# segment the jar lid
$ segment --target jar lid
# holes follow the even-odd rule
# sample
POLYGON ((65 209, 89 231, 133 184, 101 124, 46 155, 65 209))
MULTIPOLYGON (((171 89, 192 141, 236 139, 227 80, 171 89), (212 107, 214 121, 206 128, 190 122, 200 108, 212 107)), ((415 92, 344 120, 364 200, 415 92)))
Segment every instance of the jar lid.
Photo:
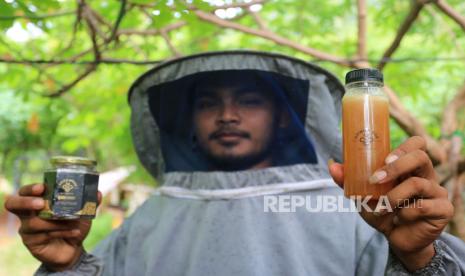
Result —
POLYGON ((345 80, 346 84, 362 81, 375 81, 383 83, 383 75, 378 69, 368 68, 364 68, 362 69, 358 69, 351 71, 346 74, 345 80))
POLYGON ((96 160, 90 159, 90 158, 74 156, 55 156, 51 158, 50 163, 53 165, 77 165, 92 166, 96 166, 97 163, 96 160))

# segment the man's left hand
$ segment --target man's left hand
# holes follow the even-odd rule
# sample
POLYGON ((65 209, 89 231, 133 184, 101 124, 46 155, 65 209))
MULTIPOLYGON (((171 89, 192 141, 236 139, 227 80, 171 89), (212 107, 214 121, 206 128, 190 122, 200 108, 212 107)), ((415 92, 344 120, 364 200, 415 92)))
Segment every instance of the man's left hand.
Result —
MULTIPOLYGON (((449 200, 447 190, 439 185, 432 163, 426 152, 426 143, 423 138, 416 136, 410 138, 387 156, 385 166, 378 169, 370 179, 370 183, 377 185, 394 181, 395 187, 385 195, 394 212, 370 212, 363 210, 359 213, 367 223, 385 235, 393 252, 411 272, 427 265, 435 253, 433 244, 453 216, 454 210, 453 206, 449 200)), ((329 165, 330 174, 338 185, 343 187, 344 172, 343 164, 333 163, 329 165)), ((368 203, 373 210, 377 202, 368 203)))

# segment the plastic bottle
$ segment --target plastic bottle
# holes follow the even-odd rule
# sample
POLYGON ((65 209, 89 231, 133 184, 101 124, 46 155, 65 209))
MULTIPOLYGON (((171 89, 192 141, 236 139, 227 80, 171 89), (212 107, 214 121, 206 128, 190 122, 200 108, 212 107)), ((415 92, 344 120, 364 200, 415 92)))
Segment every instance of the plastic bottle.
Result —
POLYGON ((388 192, 393 187, 393 183, 379 184, 369 184, 369 178, 376 170, 385 165, 384 161, 390 150, 389 113, 389 102, 387 97, 382 90, 383 84, 383 75, 379 70, 373 69, 359 69, 348 72, 346 76, 346 93, 343 98, 342 102, 343 114, 343 142, 344 164, 344 192, 347 197, 359 196, 363 198, 371 195, 371 199, 377 199, 388 192))

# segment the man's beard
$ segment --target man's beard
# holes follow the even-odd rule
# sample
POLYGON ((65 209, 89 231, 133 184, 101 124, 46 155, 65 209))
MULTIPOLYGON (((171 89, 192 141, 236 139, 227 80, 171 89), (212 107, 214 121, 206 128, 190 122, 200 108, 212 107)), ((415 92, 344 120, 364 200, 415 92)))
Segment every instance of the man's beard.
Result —
MULTIPOLYGON (((277 126, 274 125, 271 132, 272 136, 264 142, 264 144, 259 151, 244 155, 236 155, 232 154, 218 155, 213 154, 210 150, 199 143, 199 148, 201 153, 206 159, 212 168, 216 170, 227 171, 233 171, 246 170, 266 160, 266 159, 270 159, 271 163, 273 162, 273 152, 276 140, 277 140, 276 133, 277 126)), ((250 138, 244 138, 249 140, 250 138)))
POLYGON ((216 170, 227 171, 233 171, 246 170, 260 163, 269 158, 272 159, 273 145, 272 140, 274 139, 270 139, 265 146, 261 151, 255 152, 248 155, 239 156, 232 154, 220 155, 222 156, 215 155, 208 151, 209 150, 202 149, 203 154, 209 162, 216 170))

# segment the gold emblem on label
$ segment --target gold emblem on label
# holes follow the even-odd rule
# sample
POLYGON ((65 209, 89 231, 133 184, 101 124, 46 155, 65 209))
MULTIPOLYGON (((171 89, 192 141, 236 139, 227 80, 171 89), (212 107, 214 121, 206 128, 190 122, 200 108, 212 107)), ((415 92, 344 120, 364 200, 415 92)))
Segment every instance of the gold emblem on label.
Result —
POLYGON ((375 141, 379 139, 379 136, 371 129, 367 128, 357 132, 354 139, 361 143, 365 146, 368 146, 375 142, 375 141))
POLYGON ((83 208, 75 214, 82 215, 95 215, 96 211, 96 207, 97 207, 96 203, 92 202, 86 202, 83 208))
POLYGON ((58 185, 61 189, 62 189, 67 193, 68 193, 74 189, 76 188, 77 184, 74 180, 70 179, 65 179, 61 181, 60 181, 58 185))

